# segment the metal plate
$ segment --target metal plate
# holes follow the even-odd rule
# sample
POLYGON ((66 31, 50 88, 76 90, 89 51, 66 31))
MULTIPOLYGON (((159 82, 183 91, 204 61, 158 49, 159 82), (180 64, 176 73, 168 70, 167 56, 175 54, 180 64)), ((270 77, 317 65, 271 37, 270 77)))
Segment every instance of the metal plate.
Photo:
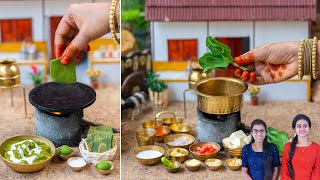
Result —
POLYGON ((64 83, 48 82, 50 83, 45 83, 38 86, 31 90, 29 94, 29 100, 32 105, 39 110, 47 112, 56 112, 67 113, 81 110, 89 106, 95 102, 96 98, 96 94, 94 89, 87 85, 78 82, 71 84, 64 83))

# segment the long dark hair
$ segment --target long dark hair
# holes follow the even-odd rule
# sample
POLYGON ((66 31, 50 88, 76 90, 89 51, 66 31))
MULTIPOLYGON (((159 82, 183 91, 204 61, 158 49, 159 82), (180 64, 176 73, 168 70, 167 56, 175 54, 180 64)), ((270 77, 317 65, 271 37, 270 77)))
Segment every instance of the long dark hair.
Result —
MULTIPOLYGON (((263 142, 263 146, 264 162, 264 180, 268 180, 272 179, 273 169, 272 164, 273 166, 273 163, 272 158, 267 158, 270 156, 270 152, 269 150, 270 144, 267 140, 267 136, 266 136, 263 142)), ((263 120, 259 119, 255 119, 251 124, 251 132, 253 131, 253 127, 256 125, 263 125, 266 131, 267 131, 267 126, 265 122, 263 120)), ((252 138, 251 144, 254 143, 254 138, 252 138)))
MULTIPOLYGON (((293 139, 291 145, 289 155, 288 166, 288 170, 291 178, 294 179, 294 171, 292 163, 292 159, 294 155, 296 148, 296 147, 298 140, 298 136, 296 135, 293 139)), ((296 126, 297 121, 302 120, 300 119, 307 121, 308 124, 311 129, 311 121, 309 117, 303 114, 299 114, 295 116, 292 122, 292 128, 294 129, 296 126)))

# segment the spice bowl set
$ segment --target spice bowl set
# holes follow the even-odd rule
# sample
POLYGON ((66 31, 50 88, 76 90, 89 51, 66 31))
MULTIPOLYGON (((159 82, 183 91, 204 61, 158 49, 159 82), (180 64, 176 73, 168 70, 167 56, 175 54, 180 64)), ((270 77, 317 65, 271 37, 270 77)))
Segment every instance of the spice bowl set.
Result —
MULTIPOLYGON (((157 114, 154 120, 145 121, 142 125, 143 129, 137 131, 136 136, 139 147, 134 152, 136 160, 140 163, 147 166, 154 165, 161 162, 166 170, 171 173, 175 173, 184 167, 192 172, 198 171, 202 165, 202 161, 209 170, 214 171, 218 170, 223 166, 223 162, 219 159, 216 158, 221 148, 220 144, 213 142, 195 142, 196 140, 194 136, 190 135, 191 127, 188 125, 183 123, 183 119, 177 118, 173 112, 164 111, 157 114), (157 119, 163 114, 172 114, 171 118, 165 117, 162 121, 157 119), (160 143, 164 142, 168 149, 167 151, 161 146, 154 145, 155 142, 160 143)), ((234 158, 226 160, 225 165, 231 170, 237 170, 241 168, 241 159, 234 158)))

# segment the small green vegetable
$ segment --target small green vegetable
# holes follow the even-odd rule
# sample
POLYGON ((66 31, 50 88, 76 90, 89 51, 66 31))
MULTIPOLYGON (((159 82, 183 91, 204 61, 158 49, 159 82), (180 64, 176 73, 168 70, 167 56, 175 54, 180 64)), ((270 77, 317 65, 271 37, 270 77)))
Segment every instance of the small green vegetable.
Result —
POLYGON ((62 155, 70 155, 72 153, 72 149, 68 146, 66 145, 62 145, 59 149, 59 153, 62 155))
POLYGON ((210 52, 205 53, 202 57, 199 58, 199 62, 200 66, 204 69, 204 72, 209 73, 214 69, 218 70, 222 70, 226 71, 229 65, 233 65, 242 69, 243 70, 247 70, 246 66, 241 66, 235 63, 234 59, 230 56, 231 51, 229 47, 222 43, 221 43, 210 36, 209 35, 206 39, 206 45, 210 51, 210 52))
POLYGON ((108 161, 104 160, 102 160, 98 162, 96 166, 97 169, 102 170, 110 170, 111 169, 111 165, 108 161))
POLYGON ((55 59, 50 62, 50 74, 52 81, 54 81, 60 83, 75 83, 76 81, 76 64, 74 60, 69 63, 70 64, 65 65, 61 64, 61 62, 60 58, 56 59, 55 59))
POLYGON ((289 138, 287 133, 286 132, 277 130, 269 126, 267 134, 268 141, 269 141, 277 146, 279 153, 280 157, 282 155, 284 148, 285 144, 289 142, 289 138))
POLYGON ((178 168, 173 164, 175 163, 173 163, 165 157, 163 157, 162 156, 161 161, 166 167, 171 168, 178 168))

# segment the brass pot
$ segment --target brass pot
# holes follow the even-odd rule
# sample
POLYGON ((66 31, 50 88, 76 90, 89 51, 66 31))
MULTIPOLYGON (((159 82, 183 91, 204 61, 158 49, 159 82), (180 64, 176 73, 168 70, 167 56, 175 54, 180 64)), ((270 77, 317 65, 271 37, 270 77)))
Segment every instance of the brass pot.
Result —
POLYGON ((189 81, 189 89, 194 89, 195 84, 201 80, 206 79, 210 77, 212 77, 212 73, 204 73, 202 68, 200 67, 195 67, 197 68, 192 68, 191 72, 189 76, 188 83, 189 81))
POLYGON ((199 81, 195 86, 194 90, 198 96, 198 108, 202 111, 206 113, 213 114, 228 114, 236 112, 240 110, 243 105, 243 100, 242 95, 248 88, 247 84, 238 79, 226 77, 214 77, 199 81))
POLYGON ((19 85, 20 85, 20 73, 18 65, 15 62, 15 60, 9 59, 2 59, 4 60, 0 60, 0 86, 3 87, 13 87, 19 85))

